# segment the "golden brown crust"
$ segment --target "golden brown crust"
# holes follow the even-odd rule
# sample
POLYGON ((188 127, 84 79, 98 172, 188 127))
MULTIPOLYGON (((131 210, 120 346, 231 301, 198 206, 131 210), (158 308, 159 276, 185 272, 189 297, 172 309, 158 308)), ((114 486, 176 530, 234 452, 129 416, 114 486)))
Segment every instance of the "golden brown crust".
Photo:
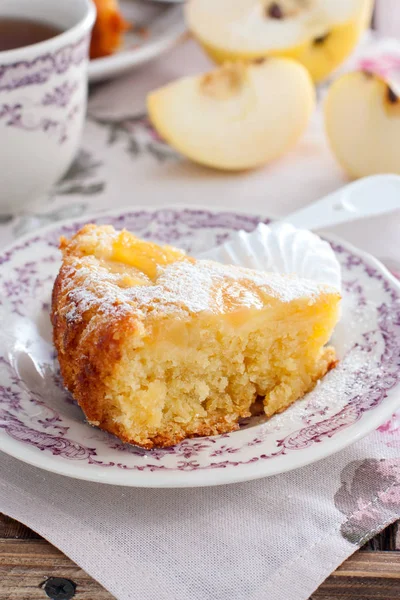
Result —
POLYGON ((166 430, 162 435, 161 433, 154 436, 146 442, 128 436, 125 429, 116 423, 108 424, 91 423, 115 435, 124 442, 128 443, 148 449, 156 448, 169 447, 177 444, 183 441, 184 439, 217 435, 231 432, 237 430, 239 427, 238 423, 233 423, 223 419, 211 425, 200 424, 197 431, 189 434, 182 428, 179 433, 166 430))
POLYGON ((83 409, 87 418, 91 422, 99 423, 100 428, 106 420, 106 408, 104 402, 104 380, 111 372, 112 365, 116 363, 120 356, 120 344, 117 332, 126 331, 132 327, 131 318, 122 318, 117 316, 113 321, 98 319, 98 326, 92 327, 88 335, 87 324, 93 315, 86 311, 82 312, 78 310, 71 317, 65 309, 70 307, 69 293, 65 290, 68 279, 73 278, 74 274, 70 259, 66 258, 55 281, 52 297, 52 308, 51 317, 54 343, 57 350, 61 373, 65 385, 70 391, 83 409))

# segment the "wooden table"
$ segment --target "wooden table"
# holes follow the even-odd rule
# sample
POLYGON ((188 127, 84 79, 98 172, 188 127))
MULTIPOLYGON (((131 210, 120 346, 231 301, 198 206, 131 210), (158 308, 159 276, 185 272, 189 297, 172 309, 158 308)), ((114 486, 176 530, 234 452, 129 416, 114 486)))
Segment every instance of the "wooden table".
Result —
MULTIPOLYGON (((39 536, 21 524, 0 514, 0 600, 71 600, 112 600, 113 597, 76 565, 58 550, 39 536)), ((310 600, 400 600, 400 521, 389 527, 346 561, 328 578, 310 600)), ((267 592, 265 598, 269 600, 267 592)))

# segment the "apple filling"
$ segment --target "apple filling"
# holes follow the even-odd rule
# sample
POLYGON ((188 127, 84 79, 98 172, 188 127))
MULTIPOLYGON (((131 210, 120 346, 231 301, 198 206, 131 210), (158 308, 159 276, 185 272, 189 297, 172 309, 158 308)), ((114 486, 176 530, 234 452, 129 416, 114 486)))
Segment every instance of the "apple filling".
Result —
POLYGON ((186 255, 180 250, 167 246, 161 246, 157 244, 141 240, 124 229, 115 240, 112 247, 111 260, 119 262, 131 267, 134 267, 151 279, 155 281, 158 266, 165 266, 179 260, 187 259, 186 255))

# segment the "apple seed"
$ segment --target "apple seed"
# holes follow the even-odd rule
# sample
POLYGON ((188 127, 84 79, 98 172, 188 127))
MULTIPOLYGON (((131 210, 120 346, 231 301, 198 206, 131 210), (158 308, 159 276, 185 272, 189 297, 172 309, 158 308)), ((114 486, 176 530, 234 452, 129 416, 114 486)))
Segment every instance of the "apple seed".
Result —
POLYGON ((280 6, 277 2, 274 2, 268 6, 268 8, 267 12, 268 16, 274 19, 282 19, 284 16, 283 12, 280 6))
POLYGON ((322 45, 330 35, 330 32, 328 32, 324 34, 315 38, 314 37, 313 44, 316 45, 322 45))
POLYGON ((388 85, 387 88, 387 100, 388 100, 390 104, 394 104, 398 102, 399 100, 399 96, 394 92, 392 88, 388 85))

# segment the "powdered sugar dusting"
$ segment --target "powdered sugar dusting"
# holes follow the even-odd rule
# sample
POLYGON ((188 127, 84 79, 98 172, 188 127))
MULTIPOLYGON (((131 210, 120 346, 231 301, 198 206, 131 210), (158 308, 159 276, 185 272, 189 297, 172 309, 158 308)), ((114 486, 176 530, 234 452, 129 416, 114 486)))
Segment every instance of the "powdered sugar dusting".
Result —
MULTIPOLYGON (((164 267, 158 267, 158 275, 155 282, 146 279, 145 285, 124 286, 124 274, 112 272, 98 259, 92 256, 78 258, 68 257, 67 262, 69 266, 64 283, 64 291, 68 293, 69 304, 66 310, 68 320, 72 320, 89 309, 94 308, 100 312, 109 314, 136 313, 142 318, 147 314, 179 312, 186 314, 204 312, 221 313, 243 307, 262 308, 271 298, 286 302, 306 297, 311 304, 324 292, 336 293, 335 290, 308 280, 300 279, 294 276, 282 276, 278 274, 255 271, 235 266, 224 265, 210 261, 179 261, 164 267), (223 295, 224 302, 217 301, 223 295)), ((126 271, 135 275, 136 269, 127 267, 126 271)))

